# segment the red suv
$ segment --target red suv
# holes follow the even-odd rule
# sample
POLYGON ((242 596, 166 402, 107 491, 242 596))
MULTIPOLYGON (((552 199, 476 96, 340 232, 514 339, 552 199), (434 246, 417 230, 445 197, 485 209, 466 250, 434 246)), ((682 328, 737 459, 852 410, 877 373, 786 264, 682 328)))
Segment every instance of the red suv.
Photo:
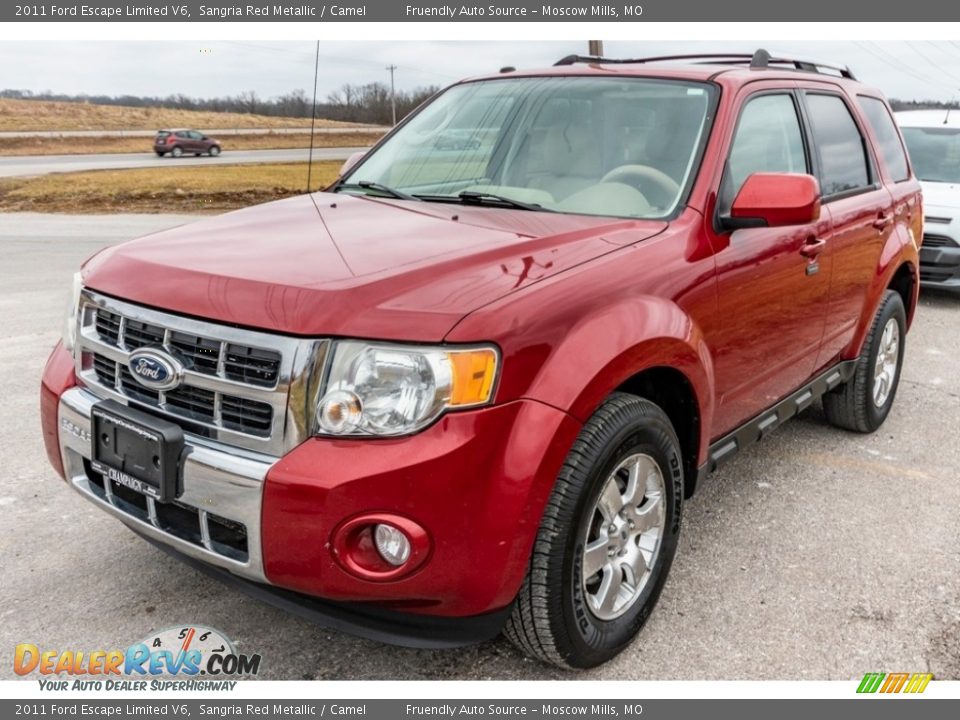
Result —
POLYGON ((215 157, 221 153, 221 145, 218 141, 197 131, 184 129, 176 129, 174 130, 158 130, 154 140, 154 150, 157 155, 162 157, 169 153, 173 157, 180 157, 185 154, 192 154, 198 156, 205 154, 215 157))
POLYGON ((72 489, 155 544, 252 592, 342 629, 396 643, 437 647, 480 641, 502 630, 524 651, 560 666, 590 667, 608 660, 630 643, 654 608, 677 548, 683 504, 710 471, 821 398, 829 422, 853 432, 874 432, 892 409, 917 292, 922 213, 919 187, 882 94, 858 83, 849 71, 758 52, 754 55, 622 60, 568 57, 551 69, 511 72, 455 84, 418 111, 345 172, 327 191, 233 212, 102 250, 78 274, 64 341, 53 352, 43 377, 42 415, 50 461, 72 489))

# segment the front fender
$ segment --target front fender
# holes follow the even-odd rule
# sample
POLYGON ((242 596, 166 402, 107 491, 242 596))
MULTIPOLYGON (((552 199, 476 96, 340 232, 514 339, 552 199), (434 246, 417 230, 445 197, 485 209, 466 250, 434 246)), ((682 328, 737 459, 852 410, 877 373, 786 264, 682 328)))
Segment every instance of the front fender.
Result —
MULTIPOLYGON (((714 410, 714 379, 712 359, 701 329, 688 312, 672 301, 649 295, 641 295, 593 305, 593 312, 557 312, 552 320, 508 334, 500 343, 504 353, 504 374, 497 392, 497 403, 527 397, 563 410, 584 423, 610 393, 644 370, 661 367, 671 368, 686 377, 695 394, 702 428, 710 428, 714 410)), ((704 461, 709 432, 702 432, 699 440, 698 464, 704 461)))
POLYGON ((608 308, 603 312, 580 320, 556 348, 530 385, 529 396, 565 409, 576 418, 585 421, 610 393, 639 372, 656 367, 668 367, 679 371, 689 380, 698 398, 702 417, 712 416, 713 379, 712 360, 701 331, 692 318, 673 302, 648 296, 608 308), (584 384, 579 386, 569 381, 570 367, 575 367, 584 384))

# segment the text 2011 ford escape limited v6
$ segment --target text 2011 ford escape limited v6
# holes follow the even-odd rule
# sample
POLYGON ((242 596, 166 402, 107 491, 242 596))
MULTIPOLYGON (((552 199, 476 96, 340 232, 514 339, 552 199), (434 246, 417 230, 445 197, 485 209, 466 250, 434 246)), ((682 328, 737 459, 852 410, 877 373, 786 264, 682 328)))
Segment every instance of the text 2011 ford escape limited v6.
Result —
POLYGON ((322 192, 234 212, 103 250, 78 274, 66 335, 47 363, 42 390, 43 427, 50 459, 72 488, 152 542, 263 597, 297 605, 334 626, 394 642, 439 646, 478 641, 502 631, 528 653, 562 666, 591 667, 616 655, 635 637, 658 599, 677 547, 682 504, 704 474, 822 396, 828 420, 841 427, 867 433, 881 426, 895 398, 906 333, 916 303, 921 197, 886 102, 850 73, 758 52, 752 57, 686 58, 685 64, 570 57, 547 71, 515 72, 455 84, 421 109, 322 192))

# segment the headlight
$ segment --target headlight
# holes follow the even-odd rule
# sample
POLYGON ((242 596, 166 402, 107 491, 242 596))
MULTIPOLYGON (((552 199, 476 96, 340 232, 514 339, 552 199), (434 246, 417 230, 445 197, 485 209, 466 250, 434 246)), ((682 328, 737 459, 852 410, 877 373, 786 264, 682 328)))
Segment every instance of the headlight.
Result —
POLYGON ((492 398, 498 363, 498 352, 490 347, 455 348, 406 346, 344 341, 336 343, 324 394, 317 409, 317 422, 320 433, 326 435, 396 436, 416 432, 426 427, 445 411, 487 404, 492 398))
POLYGON ((81 272, 78 272, 73 275, 71 291, 62 338, 63 346, 67 351, 72 352, 75 345, 78 326, 78 320, 77 315, 80 297, 83 287, 81 272))

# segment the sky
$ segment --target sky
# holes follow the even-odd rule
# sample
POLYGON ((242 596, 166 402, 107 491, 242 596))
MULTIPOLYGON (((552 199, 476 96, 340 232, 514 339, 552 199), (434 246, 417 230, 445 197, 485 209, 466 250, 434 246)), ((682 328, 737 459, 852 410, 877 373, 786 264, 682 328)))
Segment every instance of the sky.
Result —
MULTIPOLYGON (((70 42, 0 41, 0 89, 23 89, 71 93, 163 96, 177 93, 197 97, 234 95, 251 89, 264 99, 299 89, 312 93, 315 43, 309 42, 214 41, 206 42, 70 42)), ((464 77, 494 72, 506 64, 521 68, 546 66, 570 52, 587 53, 585 41, 477 42, 401 41, 389 42, 325 42, 321 43, 317 98, 322 99, 344 84, 363 84, 374 81, 389 82, 388 65, 396 65, 396 84, 401 90, 430 85, 444 86, 464 77)), ((777 42, 765 47, 775 54, 786 53, 827 62, 849 65, 858 78, 896 99, 960 99, 960 42, 929 41, 885 42, 852 41, 848 42, 777 42)), ((607 57, 634 57, 695 52, 750 52, 766 44, 742 42, 617 42, 604 43, 607 57)))

